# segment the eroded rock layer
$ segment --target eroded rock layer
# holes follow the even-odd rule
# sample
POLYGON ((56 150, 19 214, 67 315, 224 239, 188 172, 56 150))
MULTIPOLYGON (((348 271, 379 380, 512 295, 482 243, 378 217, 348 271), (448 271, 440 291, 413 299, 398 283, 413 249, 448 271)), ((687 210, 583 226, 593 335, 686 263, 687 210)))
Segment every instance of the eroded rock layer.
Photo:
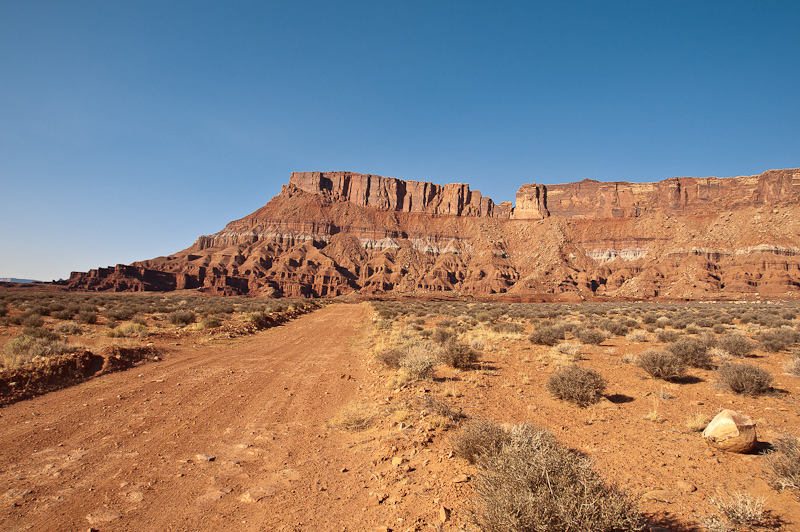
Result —
POLYGON ((73 289, 126 291, 196 289, 218 294, 245 294, 275 297, 329 297, 355 292, 370 294, 392 292, 419 296, 434 292, 484 296, 504 293, 519 297, 541 297, 577 300, 596 297, 702 299, 756 297, 797 297, 800 287, 800 168, 734 178, 675 178, 655 183, 600 182, 587 180, 563 185, 528 184, 520 186, 513 209, 510 203, 496 204, 465 184, 440 185, 344 172, 293 172, 288 184, 267 205, 210 236, 203 236, 181 253, 124 266, 73 273, 64 284, 73 289))

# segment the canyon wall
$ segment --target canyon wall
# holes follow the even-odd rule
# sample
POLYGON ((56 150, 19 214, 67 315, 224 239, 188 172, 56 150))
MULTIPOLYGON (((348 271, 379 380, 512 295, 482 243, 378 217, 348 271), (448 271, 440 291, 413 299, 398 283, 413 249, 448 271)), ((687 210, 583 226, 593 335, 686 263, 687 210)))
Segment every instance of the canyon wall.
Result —
POLYGON ((800 169, 771 170, 760 175, 730 178, 674 178, 654 183, 601 182, 588 180, 560 185, 525 184, 518 189, 515 207, 508 202, 496 203, 464 184, 443 185, 345 172, 294 172, 280 194, 254 213, 234 221, 214 235, 201 236, 191 247, 169 256, 82 273, 76 271, 63 284, 67 289, 133 291, 193 289, 220 295, 244 294, 265 297, 332 297, 351 293, 372 294, 395 293, 417 298, 447 292, 464 297, 487 297, 503 293, 519 298, 580 300, 602 298, 651 299, 728 299, 800 296, 800 169))

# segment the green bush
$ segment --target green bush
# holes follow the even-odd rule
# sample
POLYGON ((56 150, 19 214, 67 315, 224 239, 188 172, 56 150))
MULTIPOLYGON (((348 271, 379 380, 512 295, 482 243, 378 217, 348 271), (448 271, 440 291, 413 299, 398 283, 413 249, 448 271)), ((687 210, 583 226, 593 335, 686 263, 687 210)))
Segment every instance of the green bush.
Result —
POLYGON ((644 526, 635 502, 623 492, 605 483, 598 474, 591 469, 591 459, 562 446, 550 432, 526 424, 516 426, 511 430, 509 440, 503 443, 497 452, 483 455, 479 461, 474 487, 475 492, 473 517, 480 530, 496 532, 626 532, 643 530, 644 526))
POLYGON ((754 396, 766 393, 771 390, 772 377, 769 372, 755 365, 749 364, 726 363, 719 367, 717 371, 720 382, 732 392, 737 394, 754 396))
POLYGON ((559 370, 550 376, 546 383, 547 390, 555 397, 578 405, 583 407, 596 402, 601 398, 607 384, 604 378, 594 369, 572 366, 559 370))
POLYGON ((676 380, 681 378, 686 374, 687 365, 684 360, 673 353, 665 350, 660 350, 650 349, 638 355, 635 362, 637 366, 646 371, 651 377, 666 380, 676 380))

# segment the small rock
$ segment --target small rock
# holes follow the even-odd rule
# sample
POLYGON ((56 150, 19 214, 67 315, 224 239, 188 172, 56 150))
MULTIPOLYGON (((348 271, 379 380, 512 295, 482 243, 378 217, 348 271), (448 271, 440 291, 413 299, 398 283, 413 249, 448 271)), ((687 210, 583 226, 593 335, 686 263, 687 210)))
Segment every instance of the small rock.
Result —
POLYGON ((398 467, 404 463, 407 462, 407 459, 402 457, 394 457, 392 460, 392 466, 394 467, 398 467))
POLYGON ((713 419, 702 433, 703 437, 708 445, 727 452, 740 453, 747 453, 753 450, 757 442, 757 438, 755 425, 749 417, 727 409, 722 411, 713 419))
POLYGON ((679 489, 683 492, 689 493, 693 492, 697 490, 696 486, 688 482, 681 480, 679 480, 676 484, 678 488, 679 489))
POLYGON ((260 501, 266 497, 273 495, 278 491, 274 486, 264 486, 262 487, 257 487, 249 489, 245 493, 241 498, 241 502, 246 502, 251 503, 260 501))
POLYGON ((465 474, 461 474, 457 476, 451 481, 454 483, 465 483, 469 481, 469 477, 465 474))
POLYGON ((112 510, 104 508, 101 508, 87 515, 86 518, 90 525, 97 525, 110 522, 117 519, 122 515, 112 510))
POLYGON ((618 410, 619 406, 615 404, 608 399, 606 398, 602 398, 596 405, 597 408, 609 410, 618 410))
POLYGON ((196 456, 197 460, 202 461, 212 462, 216 459, 216 455, 206 454, 197 454, 196 456))
POLYGON ((450 510, 444 506, 441 506, 439 510, 439 519, 440 523, 444 523, 449 519, 450 515, 450 510))

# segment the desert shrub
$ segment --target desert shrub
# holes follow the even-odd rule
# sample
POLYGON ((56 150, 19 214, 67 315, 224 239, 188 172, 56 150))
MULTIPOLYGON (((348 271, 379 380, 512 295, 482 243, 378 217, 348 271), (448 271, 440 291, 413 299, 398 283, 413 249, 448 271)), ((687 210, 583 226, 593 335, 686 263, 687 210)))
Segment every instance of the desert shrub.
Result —
POLYGON ((398 312, 393 309, 384 308, 380 310, 379 310, 377 314, 377 316, 381 319, 392 319, 396 317, 398 312))
POLYGON ((63 340, 43 338, 37 338, 23 334, 10 339, 3 348, 3 363, 6 368, 14 368, 26 363, 34 361, 38 357, 48 357, 73 352, 77 349, 68 345, 63 340))
POLYGON ((554 326, 543 326, 538 328, 528 338, 531 343, 541 345, 553 346, 560 340, 565 339, 565 331, 562 327, 554 326))
POLYGON ((468 422, 456 433, 451 438, 451 444, 455 456, 465 459, 470 463, 474 463, 481 457, 497 453, 503 444, 510 440, 510 435, 495 422, 484 418, 477 418, 468 422))
POLYGON ((80 324, 97 324, 97 316, 95 311, 91 310, 83 310, 78 313, 76 317, 76 321, 80 324))
POLYGON ((444 400, 426 394, 422 400, 422 409, 429 414, 435 415, 442 419, 446 420, 447 424, 459 421, 463 416, 460 408, 454 408, 451 404, 444 400))
POLYGON ((469 368, 478 361, 479 354, 477 350, 465 344, 452 339, 442 345, 439 351, 438 357, 441 362, 453 368, 460 368, 464 369, 469 368))
POLYGON ((455 332, 446 328, 437 327, 432 333, 429 338, 436 343, 443 344, 455 336, 455 332))
POLYGON ((410 380, 419 380, 429 378, 433 372, 434 364, 434 360, 429 353, 428 347, 417 345, 409 348, 399 362, 400 368, 410 380))
POLYGON ((668 343, 673 342, 677 340, 681 335, 678 331, 672 330, 660 329, 656 329, 655 332, 657 342, 668 343))
POLYGON ((583 407, 596 402, 600 399, 607 385, 605 379, 595 369, 570 366, 559 370, 550 376, 546 383, 547 390, 555 397, 578 405, 583 407))
POLYGON ((382 350, 376 354, 375 359, 378 362, 391 369, 400 369, 400 361, 404 354, 403 350, 398 348, 389 348, 382 350))
POLYGON ((689 432, 702 432, 713 419, 710 415, 700 412, 696 412, 687 418, 685 426, 689 432))
POLYGON ((106 318, 111 318, 118 321, 125 321, 130 319, 136 314, 136 310, 134 308, 127 306, 119 306, 107 310, 103 313, 106 318))
POLYGON ((736 493, 732 496, 727 498, 719 497, 711 497, 710 502, 715 505, 722 515, 722 523, 715 519, 706 519, 705 525, 707 529, 715 532, 731 531, 750 531, 765 524, 764 500, 756 498, 748 494, 736 493))
POLYGON ((725 325, 717 323, 712 326, 711 329, 712 332, 717 335, 721 335, 725 333, 727 329, 725 325))
POLYGON ((594 345, 599 345, 608 338, 602 331, 595 329, 586 328, 582 328, 575 331, 575 335, 581 343, 585 344, 594 345))
POLYGON ((51 313, 51 317, 55 319, 62 320, 69 320, 73 318, 76 313, 70 310, 65 309, 63 310, 58 310, 51 313))
POLYGON ((787 373, 797 376, 800 376, 800 350, 794 350, 790 355, 788 359, 785 363, 784 368, 787 373))
POLYGON ((630 342, 647 342, 648 339, 647 334, 644 330, 636 330, 626 335, 626 340, 630 342))
POLYGON ((148 332, 148 328, 143 325, 130 322, 106 331, 106 336, 111 338, 130 337, 138 336, 141 337, 145 337, 148 332))
POLYGON ((687 367, 686 362, 678 356, 671 352, 664 350, 650 349, 640 354, 639 354, 635 361, 636 365, 646 371, 651 377, 666 380, 674 380, 679 379, 685 375, 687 367))
POLYGON ((479 312, 475 314, 475 319, 480 322, 487 322, 491 320, 491 315, 487 312, 479 312))
POLYGON ((773 451, 765 456, 766 464, 771 473, 773 486, 779 489, 791 489, 800 490, 800 440, 796 437, 788 433, 784 433, 772 443, 773 451))
POLYGON ((760 332, 757 337, 765 350, 774 353, 786 349, 797 342, 798 338, 798 332, 793 329, 786 327, 779 328, 760 332))
POLYGON ((169 314, 168 319, 169 322, 174 325, 188 325, 195 322, 196 316, 194 312, 190 310, 178 310, 169 314))
POLYGON ((518 323, 510 322, 506 322, 504 323, 499 323, 491 325, 491 330, 497 333, 506 334, 520 334, 524 332, 524 327, 518 323))
POLYGON ((691 335, 699 334, 701 330, 699 326, 698 325, 694 323, 689 323, 685 328, 685 333, 688 334, 693 334, 691 335))
POLYGON ((624 492, 606 484, 596 472, 591 469, 591 460, 561 445, 550 432, 526 424, 516 426, 511 430, 509 439, 502 444, 498 452, 484 455, 478 462, 478 469, 474 485, 475 492, 473 518, 480 529, 495 532, 535 531, 540 532, 622 532, 643 530, 643 523, 635 503, 624 492))
POLYGON ((355 401, 343 407, 331 420, 328 424, 331 427, 340 430, 351 432, 355 432, 362 431, 369 427, 376 416, 375 408, 360 401, 355 401))
POLYGON ((551 351, 557 355, 561 355, 569 357, 577 361, 580 358, 581 346, 577 344, 571 343, 564 343, 553 346, 551 351))
POLYGON ((771 389, 772 377, 769 372, 755 365, 749 364, 726 363, 719 367, 717 371, 720 382, 729 390, 737 394, 754 396, 766 393, 771 389))
POLYGON ((200 329, 211 329, 219 327, 222 325, 222 321, 218 317, 212 316, 204 318, 200 324, 200 329))
POLYGON ((24 327, 34 328, 38 328, 43 327, 44 321, 41 315, 37 313, 38 314, 31 314, 26 317, 22 320, 21 325, 24 327))
POLYGON ((683 337, 665 346, 665 350, 669 351, 677 356, 681 359, 689 366, 697 368, 711 368, 712 358, 708 351, 707 345, 702 341, 698 339, 687 337, 683 337))
POLYGON ((716 338, 716 347, 725 351, 731 356, 739 358, 742 358, 747 356, 754 350, 755 346, 749 339, 742 335, 738 334, 726 334, 716 338))
POLYGON ((77 335, 82 333, 82 329, 79 324, 73 321, 67 321, 57 325, 55 328, 56 332, 62 334, 77 335))

